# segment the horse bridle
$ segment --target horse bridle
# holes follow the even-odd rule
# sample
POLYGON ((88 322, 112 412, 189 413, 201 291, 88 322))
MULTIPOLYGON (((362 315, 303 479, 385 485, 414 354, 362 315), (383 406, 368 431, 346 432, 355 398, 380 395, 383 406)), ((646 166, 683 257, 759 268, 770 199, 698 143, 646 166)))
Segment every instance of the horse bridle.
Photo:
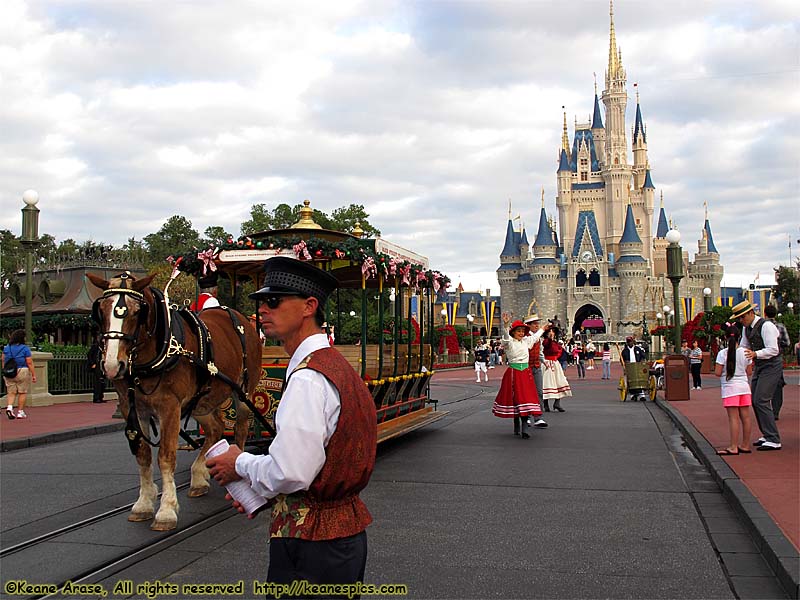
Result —
POLYGON ((112 309, 114 316, 123 320, 128 317, 129 309, 125 297, 130 296, 139 303, 139 311, 136 326, 133 334, 126 334, 122 331, 108 330, 110 331, 101 331, 101 337, 105 340, 113 339, 127 341, 135 345, 141 325, 147 321, 147 318, 149 306, 144 298, 144 294, 135 290, 124 287, 119 288, 110 288, 104 291, 101 297, 94 302, 92 309, 92 318, 102 330, 103 325, 100 312, 100 303, 105 299, 114 295, 119 295, 119 299, 112 309))

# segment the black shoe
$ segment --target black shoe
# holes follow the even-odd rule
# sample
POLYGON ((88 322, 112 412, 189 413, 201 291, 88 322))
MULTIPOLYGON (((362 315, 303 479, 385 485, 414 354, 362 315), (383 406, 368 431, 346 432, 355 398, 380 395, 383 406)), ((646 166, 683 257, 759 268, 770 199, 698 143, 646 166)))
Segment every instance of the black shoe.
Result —
POLYGON ((93 400, 93 403, 104 403, 108 402, 104 399, 100 400, 93 400))
POLYGON ((550 410, 549 406, 545 406, 544 408, 544 412, 551 412, 551 408, 550 410))
POLYGON ((560 406, 554 406, 554 409, 559 412, 567 412, 560 406))
POLYGON ((531 436, 527 433, 522 433, 521 435, 522 439, 529 439, 530 437, 531 436))
POLYGON ((520 435, 519 431, 514 431, 513 435, 515 436, 519 436, 520 435))

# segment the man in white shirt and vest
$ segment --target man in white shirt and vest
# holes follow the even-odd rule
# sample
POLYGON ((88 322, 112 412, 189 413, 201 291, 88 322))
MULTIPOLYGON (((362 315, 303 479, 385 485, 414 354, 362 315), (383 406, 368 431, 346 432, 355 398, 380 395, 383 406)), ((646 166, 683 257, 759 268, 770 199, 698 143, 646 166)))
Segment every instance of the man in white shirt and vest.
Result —
POLYGON ((306 581, 312 584, 353 584, 363 582, 367 555, 366 527, 373 519, 358 494, 367 485, 374 466, 377 438, 377 422, 375 405, 365 385, 353 368, 330 343, 322 328, 325 302, 338 283, 333 276, 309 263, 286 257, 274 257, 266 261, 264 287, 250 296, 260 302, 258 309, 262 326, 267 337, 282 341, 290 358, 283 393, 275 417, 277 434, 266 455, 248 454, 233 445, 227 453, 206 461, 211 474, 222 485, 244 478, 258 494, 273 500, 270 533, 268 582, 291 585, 293 581, 306 581))
POLYGON ((754 307, 747 299, 733 307, 731 319, 740 323, 744 329, 740 344, 748 358, 755 362, 751 383, 752 405, 762 437, 753 444, 760 451, 780 450, 782 446, 773 411, 772 402, 777 387, 782 379, 782 358, 780 354, 778 343, 779 332, 774 323, 755 315, 754 307))

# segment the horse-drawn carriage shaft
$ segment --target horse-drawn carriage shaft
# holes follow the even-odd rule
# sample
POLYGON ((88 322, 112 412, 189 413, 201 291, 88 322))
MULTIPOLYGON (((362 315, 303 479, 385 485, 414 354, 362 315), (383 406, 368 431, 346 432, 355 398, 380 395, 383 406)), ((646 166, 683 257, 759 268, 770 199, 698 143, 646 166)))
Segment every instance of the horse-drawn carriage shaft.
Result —
MULTIPOLYGON (((90 281, 105 292, 95 305, 94 314, 100 328, 107 375, 112 379, 120 400, 120 410, 127 423, 126 434, 139 466, 140 478, 140 495, 129 516, 130 521, 145 521, 155 518, 151 528, 155 530, 168 530, 176 527, 179 508, 174 478, 178 440, 182 415, 191 414, 206 431, 203 445, 191 468, 190 498, 205 495, 209 488, 209 475, 205 465, 205 451, 222 437, 224 429, 219 407, 240 392, 249 397, 255 392, 260 371, 261 346, 258 334, 243 315, 226 308, 209 309, 196 318, 183 311, 171 311, 159 291, 148 287, 152 277, 137 280, 129 274, 123 274, 108 281, 88 273, 90 281), (158 490, 153 480, 151 444, 158 447, 158 460, 162 478, 162 496, 157 513, 154 508, 158 490), (152 442, 146 434, 151 417, 160 427, 159 442, 152 442)), ((237 406, 236 441, 243 448, 247 434, 250 411, 241 401, 237 406)))

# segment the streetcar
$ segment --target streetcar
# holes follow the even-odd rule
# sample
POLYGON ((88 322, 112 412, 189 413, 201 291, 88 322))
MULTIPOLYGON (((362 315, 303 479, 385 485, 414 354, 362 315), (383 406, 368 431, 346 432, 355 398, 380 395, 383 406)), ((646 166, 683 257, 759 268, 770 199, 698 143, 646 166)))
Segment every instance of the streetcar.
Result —
MULTIPOLYGON (((420 428, 445 416, 430 397, 430 381, 435 373, 433 348, 434 308, 437 296, 447 288, 449 281, 442 273, 430 269, 427 258, 381 238, 366 238, 357 223, 352 234, 322 228, 313 221, 313 212, 307 199, 300 211, 300 220, 290 228, 266 231, 231 240, 213 253, 213 263, 220 273, 230 278, 233 290, 237 290, 244 281, 252 281, 256 290, 262 285, 264 260, 274 256, 291 256, 309 262, 335 276, 340 286, 326 304, 327 330, 334 346, 359 374, 373 397, 377 413, 379 443, 420 428), (352 332, 354 322, 358 323, 357 339, 346 340, 340 333, 348 329, 352 332)), ((269 344, 268 339, 262 349, 260 381, 252 398, 254 412, 247 445, 266 446, 274 436, 274 417, 279 404, 289 358, 282 346, 269 344)), ((220 409, 227 437, 232 437, 236 414, 232 396, 220 409)), ((251 318, 260 331, 257 309, 251 318)))

